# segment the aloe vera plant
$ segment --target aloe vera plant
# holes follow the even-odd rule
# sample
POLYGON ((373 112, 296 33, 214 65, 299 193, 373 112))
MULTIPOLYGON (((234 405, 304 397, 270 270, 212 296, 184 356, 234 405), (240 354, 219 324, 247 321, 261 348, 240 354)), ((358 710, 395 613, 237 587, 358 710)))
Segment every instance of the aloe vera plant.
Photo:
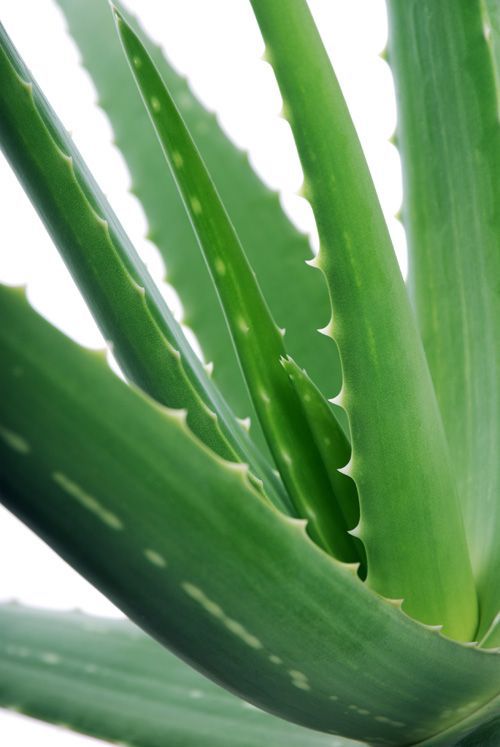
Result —
POLYGON ((374 187, 342 93, 305 0, 251 0, 283 98, 304 173, 304 193, 313 208, 321 243, 317 257, 287 221, 276 200, 126 10, 101 0, 58 0, 108 114, 160 252, 213 372, 200 362, 66 131, 3 29, 0 33, 0 140, 5 153, 62 255, 124 372, 126 382, 111 373, 104 354, 81 349, 33 311, 20 289, 0 288, 1 320, 0 483, 2 502, 126 613, 131 622, 111 622, 75 613, 48 613, 10 604, 0 606, 0 704, 108 740, 143 747, 167 745, 463 745, 496 745, 500 739, 500 214, 500 6, 497 0, 387 0, 390 34, 387 57, 395 78, 399 113, 397 139, 403 165, 404 201, 402 216, 409 240, 410 280, 403 281, 374 187))

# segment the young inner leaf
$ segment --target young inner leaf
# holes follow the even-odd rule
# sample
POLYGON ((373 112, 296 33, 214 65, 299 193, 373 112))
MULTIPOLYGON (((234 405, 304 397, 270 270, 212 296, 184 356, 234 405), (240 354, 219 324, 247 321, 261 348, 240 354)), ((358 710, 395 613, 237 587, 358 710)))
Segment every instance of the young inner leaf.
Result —
POLYGON ((282 333, 273 320, 239 240, 200 155, 162 79, 139 39, 119 14, 115 11, 119 33, 132 70, 187 209, 218 293, 252 399, 280 474, 300 514, 308 520, 310 533, 318 543, 340 559, 351 562, 359 559, 353 540, 347 533, 340 512, 334 510, 335 504, 327 472, 317 449, 297 393, 280 362, 286 355, 282 333))

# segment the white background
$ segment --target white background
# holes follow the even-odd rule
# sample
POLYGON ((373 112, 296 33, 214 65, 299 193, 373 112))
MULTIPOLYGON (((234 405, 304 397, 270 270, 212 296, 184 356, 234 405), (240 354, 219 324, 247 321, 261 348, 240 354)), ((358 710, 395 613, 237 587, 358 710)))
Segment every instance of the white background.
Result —
MULTIPOLYGON (((284 208, 301 229, 309 233, 315 246, 315 226, 309 205, 296 194, 303 178, 288 125, 280 117, 281 99, 269 65, 260 60, 264 47, 247 0, 128 0, 127 5, 138 13, 150 35, 162 44, 174 65, 188 77, 194 91, 207 107, 217 112, 221 125, 238 146, 249 151, 253 166, 269 185, 280 192, 284 208)), ((144 239, 147 224, 137 200, 128 193, 129 177, 122 157, 111 144, 111 130, 105 115, 96 108, 94 86, 79 64, 79 53, 67 34, 63 17, 51 0, 0 0, 0 18, 34 75, 67 128, 158 282, 162 283, 163 265, 155 248, 144 239)), ((371 168, 404 273, 406 269, 404 231, 394 216, 401 202, 401 178, 398 152, 388 141, 397 121, 390 69, 379 56, 386 42, 387 26, 383 0, 310 0, 310 5, 342 85, 371 168)), ((14 285, 27 284, 29 298, 37 309, 83 345, 103 347, 101 337, 40 222, 8 166, 0 154, 0 281, 14 285)), ((15 598, 27 604, 64 609, 76 606, 97 614, 120 615, 114 607, 5 510, 0 508, 0 601, 15 598)), ((6 711, 0 711, 0 742, 7 747, 30 744, 55 747, 92 744, 96 741, 39 723, 6 711)), ((173 291, 162 286, 179 315, 183 314, 173 291)))

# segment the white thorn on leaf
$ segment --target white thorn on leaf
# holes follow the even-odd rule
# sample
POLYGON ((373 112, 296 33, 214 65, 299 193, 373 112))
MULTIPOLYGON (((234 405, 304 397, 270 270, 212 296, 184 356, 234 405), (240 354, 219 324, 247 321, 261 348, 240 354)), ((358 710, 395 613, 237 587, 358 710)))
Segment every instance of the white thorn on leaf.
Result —
POLYGON ((240 425, 245 431, 249 432, 251 425, 251 418, 248 416, 244 418, 237 418, 237 421, 240 425))

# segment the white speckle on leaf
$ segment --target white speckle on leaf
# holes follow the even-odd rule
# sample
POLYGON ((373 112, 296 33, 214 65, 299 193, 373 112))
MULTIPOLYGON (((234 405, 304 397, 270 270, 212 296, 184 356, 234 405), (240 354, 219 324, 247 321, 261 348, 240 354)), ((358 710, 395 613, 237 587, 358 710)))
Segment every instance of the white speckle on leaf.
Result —
POLYGON ((123 530, 123 523, 116 515, 108 510, 82 488, 64 474, 59 472, 54 472, 52 475, 53 481, 69 495, 80 503, 84 507, 99 518, 105 524, 112 529, 119 530, 123 530))
POLYGON ((193 699, 199 699, 203 697, 203 692, 197 689, 192 689, 188 691, 188 696, 193 699))
POLYGON ((7 428, 0 426, 0 437, 4 442, 8 446, 15 451, 22 454, 27 454, 31 451, 31 447, 25 438, 7 428))
POLYGON ((360 715, 367 715, 371 712, 369 710, 362 708, 361 708, 357 705, 353 704, 348 706, 348 708, 354 711, 360 715))
POLYGON ((268 405, 271 403, 271 400, 267 392, 263 390, 261 390, 259 394, 260 394, 260 397, 265 404, 268 405))
POLYGON ((56 665, 61 661, 61 657, 55 653, 49 652, 45 652, 40 655, 40 660, 44 663, 51 665, 56 665))
POLYGON ((239 622, 226 615, 220 605, 209 598, 205 594, 200 588, 188 582, 183 582, 182 587, 184 590, 192 599, 196 601, 211 615, 221 621, 224 626, 228 630, 250 647, 257 650, 263 648, 262 643, 253 635, 239 622))
POLYGON ((310 690, 311 688, 307 676, 299 670, 289 670, 289 673, 292 679, 292 684, 296 687, 303 690, 310 690))
POLYGON ((135 68, 139 69, 142 65, 142 61, 140 57, 138 56, 134 56, 133 59, 133 63, 135 68))
POLYGON ((269 657, 270 662, 275 664, 278 665, 282 664, 283 662, 283 660, 278 656, 274 654, 271 654, 269 657))
POLYGON ((174 165, 177 169, 181 169, 183 167, 184 161, 184 160, 181 154, 177 151, 173 151, 172 154, 172 160, 174 164, 174 165))
POLYGON ((245 627, 239 622, 228 617, 224 617, 223 622, 227 629, 246 643, 252 648, 256 649, 263 648, 260 642, 257 638, 247 631, 245 627))
POLYGON ((385 716, 375 716, 375 721, 389 725, 394 727, 401 728, 405 726, 406 725, 402 722, 393 720, 385 716))
POLYGON ((153 111, 158 112, 161 110, 161 104, 157 97, 152 96, 150 100, 151 106, 153 110, 153 111))
POLYGON ((237 325, 239 330, 245 334, 246 334, 250 331, 250 327, 246 320, 242 317, 237 318, 237 325))
POLYGON ((215 269, 218 275, 223 277, 226 273, 226 266, 223 260, 219 258, 218 257, 215 261, 215 269))
POLYGON ((149 548, 144 550, 144 554, 148 561, 154 565, 158 567, 162 567, 163 568, 167 566, 167 562, 163 556, 157 552, 149 548))
POLYGON ((192 196, 190 199, 190 203, 192 210, 195 215, 201 215, 203 211, 201 202, 200 201, 197 196, 192 196))

